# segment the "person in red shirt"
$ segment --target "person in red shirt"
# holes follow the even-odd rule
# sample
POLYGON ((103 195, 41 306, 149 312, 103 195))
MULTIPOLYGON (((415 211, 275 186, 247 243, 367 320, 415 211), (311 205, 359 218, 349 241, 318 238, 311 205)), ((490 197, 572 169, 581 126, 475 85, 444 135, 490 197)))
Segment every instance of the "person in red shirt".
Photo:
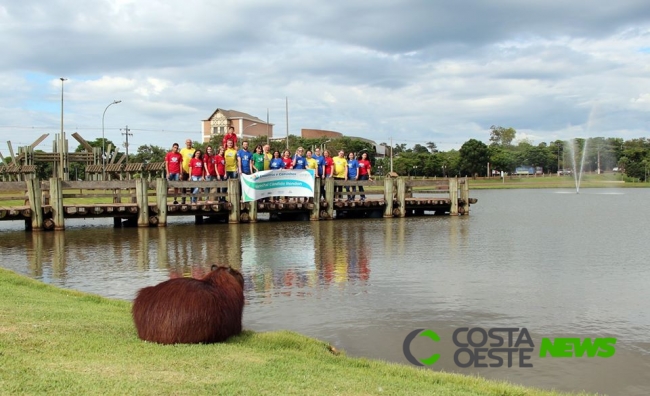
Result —
POLYGON ((206 153, 203 157, 204 166, 205 170, 204 173, 206 181, 216 180, 216 164, 215 160, 216 154, 214 154, 211 146, 206 147, 206 153))
MULTIPOLYGON (((368 159, 368 155, 365 151, 361 156, 361 159, 358 160, 359 168, 358 167, 359 173, 359 181, 368 180, 372 181, 371 174, 371 165, 368 159)), ((366 197, 365 194, 361 194, 361 201, 365 201, 366 197)), ((359 191, 364 193, 364 189, 362 185, 359 185, 359 191)))
MULTIPOLYGON (((206 181, 216 180, 216 172, 215 155, 211 146, 207 146, 206 152, 203 156, 204 170, 204 177, 206 181)), ((210 189, 206 188, 203 192, 209 192, 210 189)))
MULTIPOLYGON (((205 180, 204 176, 205 172, 203 159, 202 157, 202 153, 200 150, 196 150, 192 159, 191 159, 189 164, 191 181, 196 181, 205 180)), ((192 193, 193 195, 190 202, 196 204, 198 200, 197 194, 199 193, 200 187, 195 187, 192 193)))
MULTIPOLYGON (((221 181, 227 181, 227 174, 225 168, 225 164, 224 149, 222 146, 214 157, 215 166, 216 180, 221 181)), ((217 193, 227 193, 227 188, 217 188, 217 193)), ((221 196, 223 197, 219 197, 219 201, 225 202, 225 197, 221 196)))
POLYGON ((284 169, 292 169, 293 165, 293 161, 291 157, 291 154, 289 150, 285 150, 283 154, 283 156, 282 160, 284 163, 285 164, 284 169))
POLYGON ((324 151, 325 169, 325 177, 327 178, 332 177, 333 173, 333 160, 328 149, 324 151))
POLYGON ((233 128, 232 126, 228 128, 228 131, 224 136, 222 140, 222 145, 224 148, 227 147, 227 141, 232 139, 233 143, 233 149, 234 147, 236 151, 237 149, 237 136, 234 132, 234 126, 233 128))
MULTIPOLYGON (((165 168, 168 181, 179 181, 181 173, 181 167, 183 159, 182 155, 179 152, 179 143, 174 143, 170 152, 167 153, 165 159, 165 168)), ((174 188, 174 204, 178 204, 177 197, 179 190, 178 188, 174 188)))

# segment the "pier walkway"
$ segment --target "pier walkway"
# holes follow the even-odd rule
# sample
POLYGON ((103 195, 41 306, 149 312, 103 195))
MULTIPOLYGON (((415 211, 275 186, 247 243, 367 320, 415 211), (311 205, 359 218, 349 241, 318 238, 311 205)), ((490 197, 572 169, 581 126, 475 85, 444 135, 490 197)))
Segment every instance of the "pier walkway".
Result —
POLYGON ((356 217, 401 217, 431 214, 442 215, 469 215, 469 206, 478 200, 469 197, 469 183, 467 178, 433 179, 412 179, 397 177, 374 181, 342 181, 331 179, 325 179, 325 195, 321 197, 321 179, 315 179, 313 197, 261 200, 250 202, 241 201, 240 179, 231 179, 227 181, 196 181, 170 182, 163 178, 148 180, 144 178, 115 181, 63 181, 56 177, 43 182, 34 178, 23 181, 0 182, 0 221, 24 220, 26 230, 65 230, 65 219, 80 218, 114 218, 114 226, 166 226, 169 216, 194 216, 196 224, 211 220, 232 223, 261 221, 260 213, 269 213, 264 217, 274 220, 323 220, 356 217), (346 188, 361 187, 365 189, 366 200, 360 200, 360 192, 347 192, 346 188), (191 204, 192 191, 196 186, 202 190, 197 194, 199 202, 191 204), (175 195, 180 203, 183 196, 188 204, 174 204, 175 195), (173 189, 180 189, 176 195, 173 189), (353 199, 347 200, 352 193, 353 199))

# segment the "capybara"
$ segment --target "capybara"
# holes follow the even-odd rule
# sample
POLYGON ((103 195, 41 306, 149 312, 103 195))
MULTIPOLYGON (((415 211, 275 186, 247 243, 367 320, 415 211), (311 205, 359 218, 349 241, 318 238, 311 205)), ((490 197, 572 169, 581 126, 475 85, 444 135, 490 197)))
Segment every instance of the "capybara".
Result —
POLYGON ((143 288, 137 293, 132 310, 134 322, 140 339, 163 344, 190 343, 211 343, 225 341, 228 337, 241 333, 244 302, 244 279, 240 272, 233 268, 213 265, 210 272, 201 279, 187 278, 170 279, 157 285, 143 288))

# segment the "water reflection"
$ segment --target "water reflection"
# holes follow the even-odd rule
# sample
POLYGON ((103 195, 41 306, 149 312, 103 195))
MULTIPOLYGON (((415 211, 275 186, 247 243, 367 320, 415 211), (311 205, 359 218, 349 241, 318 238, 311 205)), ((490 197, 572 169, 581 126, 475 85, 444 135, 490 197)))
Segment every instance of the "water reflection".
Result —
MULTIPOLYGON (((366 234, 361 227, 345 227, 332 221, 318 223, 288 224, 259 224, 206 227, 187 226, 107 230, 103 229, 69 229, 64 232, 36 232, 5 235, 14 241, 3 240, 25 255, 26 268, 21 268, 20 261, 5 266, 39 279, 68 287, 78 284, 80 277, 94 270, 94 285, 88 291, 112 297, 132 299, 137 287, 129 287, 130 292, 107 289, 101 284, 115 277, 126 278, 133 277, 135 282, 143 281, 153 283, 171 278, 186 277, 200 278, 208 272, 212 264, 231 266, 242 271, 245 279, 247 298, 251 303, 269 303, 276 297, 303 297, 312 295, 311 288, 350 284, 363 287, 370 279, 371 253, 366 234)), ((401 226, 399 233, 403 239, 404 232, 401 226)), ((388 245, 401 244, 392 240, 388 245)))
MULTIPOLYGON (((647 190, 629 190, 619 195, 563 194, 535 191, 476 191, 480 203, 469 217, 434 216, 425 218, 342 220, 311 222, 271 222, 252 224, 176 224, 161 228, 115 229, 108 227, 68 227, 64 233, 0 232, 2 266, 57 285, 130 301, 138 289, 174 277, 203 276, 213 264, 227 264, 242 270, 246 284, 245 328, 257 331, 288 329, 325 340, 355 355, 405 363, 401 345, 406 334, 417 328, 432 328, 447 339, 455 327, 526 327, 538 336, 559 337, 618 336, 616 357, 608 360, 542 361, 532 370, 496 370, 484 375, 536 386, 628 394, 650 394, 650 378, 641 374, 650 370, 650 309, 650 273, 644 246, 650 238, 650 201, 647 190), (613 381, 601 381, 609 371, 613 381)), ((453 362, 446 367, 443 358, 435 369, 454 370, 453 362)))

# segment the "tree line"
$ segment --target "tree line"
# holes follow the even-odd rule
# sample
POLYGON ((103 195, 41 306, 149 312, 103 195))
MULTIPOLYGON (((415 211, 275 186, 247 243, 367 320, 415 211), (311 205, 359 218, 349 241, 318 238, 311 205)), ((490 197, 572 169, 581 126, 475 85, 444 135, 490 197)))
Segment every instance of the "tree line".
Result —
MULTIPOLYGON (((584 172, 608 171, 617 168, 628 176, 645 181, 650 174, 650 139, 644 138, 631 139, 595 137, 586 139, 578 138, 571 141, 556 140, 535 145, 524 139, 515 143, 516 129, 492 126, 488 144, 475 139, 467 140, 459 150, 439 151, 434 141, 419 143, 410 148, 401 142, 391 147, 385 143, 380 143, 386 156, 378 156, 374 146, 366 141, 344 137, 335 139, 325 138, 308 139, 290 134, 288 138, 269 139, 265 136, 248 139, 251 152, 258 145, 270 144, 271 151, 289 149, 292 153, 299 147, 328 149, 334 157, 341 149, 347 152, 367 152, 371 161, 375 175, 386 175, 391 171, 404 176, 446 177, 463 176, 487 176, 488 169, 513 173, 518 166, 541 167, 544 173, 555 173, 561 170, 578 171, 584 152, 584 172)), ((174 142, 170 141, 167 148, 156 145, 141 145, 134 154, 129 155, 129 162, 149 163, 162 162, 174 142)), ((220 147, 223 135, 213 135, 208 143, 194 142, 194 147, 203 151, 209 144, 214 148, 220 147)), ((80 179, 85 177, 85 164, 71 163, 70 174, 80 179)), ((38 164, 38 177, 47 178, 52 173, 50 164, 38 164)), ((112 141, 99 138, 88 142, 92 147, 115 145, 112 141)), ((81 152, 86 149, 80 145, 74 151, 81 152)), ((116 161, 126 154, 119 152, 116 161)), ((183 141, 177 141, 182 146, 183 141)))

